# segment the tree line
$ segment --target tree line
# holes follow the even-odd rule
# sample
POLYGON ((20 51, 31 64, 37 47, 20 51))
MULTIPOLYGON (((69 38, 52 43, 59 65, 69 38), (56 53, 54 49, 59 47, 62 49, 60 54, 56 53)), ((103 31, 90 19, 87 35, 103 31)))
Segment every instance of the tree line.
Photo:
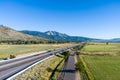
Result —
POLYGON ((65 43, 67 42, 54 41, 50 40, 48 41, 44 41, 40 40, 42 41, 38 40, 26 40, 28 41, 24 40, 2 40, 1 42, 0 40, 0 44, 56 44, 61 43, 65 43))

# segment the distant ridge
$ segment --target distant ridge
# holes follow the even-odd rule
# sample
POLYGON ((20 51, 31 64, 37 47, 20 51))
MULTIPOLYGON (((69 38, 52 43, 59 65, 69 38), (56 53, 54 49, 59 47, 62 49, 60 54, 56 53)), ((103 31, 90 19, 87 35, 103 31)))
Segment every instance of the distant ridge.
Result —
POLYGON ((5 41, 16 40, 29 41, 33 40, 34 41, 48 41, 48 40, 43 38, 37 37, 32 36, 27 34, 24 34, 13 29, 6 26, 0 25, 0 41, 5 41))
POLYGON ((120 42, 120 38, 116 38, 108 40, 110 42, 120 42))
POLYGON ((24 31, 17 31, 11 28, 6 26, 0 25, 0 41, 14 41, 18 40, 25 41, 33 41, 46 42, 50 42, 51 44, 51 41, 64 42, 84 42, 82 41, 87 42, 91 41, 100 42, 120 42, 120 38, 116 38, 107 40, 103 39, 98 39, 85 37, 77 36, 70 36, 64 33, 62 33, 54 31, 48 31, 44 32, 34 31, 22 30, 24 31))
POLYGON ((63 42, 72 42, 70 41, 75 42, 81 42, 82 41, 87 42, 91 41, 98 42, 120 42, 120 38, 108 39, 110 40, 106 39, 100 39, 92 38, 77 36, 70 36, 64 33, 62 33, 54 31, 48 31, 44 32, 34 31, 22 30, 24 31, 19 31, 25 34, 28 34, 34 36, 45 38, 56 41, 63 42))
POLYGON ((22 30, 24 31, 19 31, 25 34, 28 34, 34 36, 45 38, 56 41, 63 42, 75 42, 88 41, 93 41, 94 39, 94 41, 99 39, 88 38, 86 37, 72 36, 70 36, 64 33, 60 33, 55 31, 48 31, 44 32, 34 31, 22 30))

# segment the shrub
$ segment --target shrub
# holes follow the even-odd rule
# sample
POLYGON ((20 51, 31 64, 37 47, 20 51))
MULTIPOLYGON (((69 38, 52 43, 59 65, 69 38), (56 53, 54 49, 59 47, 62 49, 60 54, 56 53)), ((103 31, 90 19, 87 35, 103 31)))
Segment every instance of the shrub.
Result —
POLYGON ((10 59, 15 58, 15 55, 10 55, 10 59))
POLYGON ((76 52, 76 55, 80 55, 80 52, 76 52))

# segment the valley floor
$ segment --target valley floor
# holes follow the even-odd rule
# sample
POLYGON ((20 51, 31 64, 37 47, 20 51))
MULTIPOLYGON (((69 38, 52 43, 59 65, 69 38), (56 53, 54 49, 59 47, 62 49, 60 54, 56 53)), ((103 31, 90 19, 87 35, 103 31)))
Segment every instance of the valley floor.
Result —
POLYGON ((92 74, 92 76, 94 79, 95 80, 120 80, 120 75, 119 77, 120 71, 119 72, 120 68, 120 43, 108 43, 110 44, 102 43, 89 43, 81 50, 81 54, 80 57, 83 63, 84 63, 84 67, 88 67, 87 68, 86 72, 90 72, 91 73, 87 73, 89 77, 89 74, 92 74))

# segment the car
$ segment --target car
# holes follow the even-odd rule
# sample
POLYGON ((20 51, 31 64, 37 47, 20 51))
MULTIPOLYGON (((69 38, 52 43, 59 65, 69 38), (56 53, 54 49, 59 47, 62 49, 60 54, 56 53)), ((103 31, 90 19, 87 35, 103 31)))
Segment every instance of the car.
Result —
POLYGON ((8 60, 8 58, 1 58, 4 60, 8 60))
POLYGON ((51 52, 51 50, 48 50, 48 52, 51 52))

